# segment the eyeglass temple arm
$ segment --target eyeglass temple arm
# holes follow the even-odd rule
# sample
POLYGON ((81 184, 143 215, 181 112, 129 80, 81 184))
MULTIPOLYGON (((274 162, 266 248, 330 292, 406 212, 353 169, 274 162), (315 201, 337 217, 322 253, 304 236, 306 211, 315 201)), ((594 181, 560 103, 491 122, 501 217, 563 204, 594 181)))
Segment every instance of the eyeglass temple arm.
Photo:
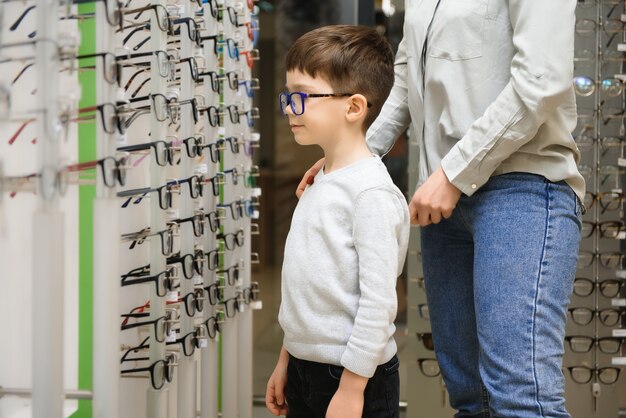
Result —
POLYGON ((35 65, 34 61, 33 63, 28 64, 22 68, 22 69, 13 80, 11 84, 14 85, 28 69, 35 65))
POLYGON ((151 371, 152 369, 152 367, 144 367, 142 368, 136 368, 125 370, 121 370, 120 373, 123 374, 139 372, 147 371, 151 371))
POLYGON ((142 95, 144 96, 134 97, 128 100, 130 103, 134 103, 148 100, 152 99, 153 95, 142 95))
POLYGON ((147 360, 150 358, 143 357, 139 358, 127 359, 127 356, 132 352, 144 349, 149 348, 149 344, 147 344, 149 337, 146 337, 140 344, 139 346, 133 347, 126 350, 122 357, 120 361, 120 363, 122 363, 126 361, 136 361, 147 360))
MULTIPOLYGON (((133 50, 136 51, 140 49, 144 44, 148 42, 151 38, 149 35, 148 37, 147 37, 139 43, 133 47, 133 50)), ((168 43, 169 45, 169 42, 168 43)))
POLYGON ((151 77, 147 77, 136 89, 131 95, 130 101, 134 101, 138 99, 136 97, 143 88, 151 79, 151 77))
POLYGON ((137 109, 136 110, 124 123, 125 128, 129 128, 140 116, 151 113, 150 112, 150 106, 145 106, 147 107, 141 107, 137 109))
POLYGON ((121 330, 125 330, 134 328, 142 326, 151 325, 155 323, 157 321, 155 320, 153 321, 142 321, 129 324, 125 324, 121 326, 121 330))
POLYGON ((135 151, 148 150, 156 143, 154 142, 147 142, 149 143, 145 143, 133 145, 118 147, 117 150, 118 151, 130 152, 135 151))
POLYGON ((11 145, 15 142, 21 133, 28 125, 36 120, 35 118, 26 121, 22 124, 10 139, 9 138, 8 144, 11 145))
POLYGON ((145 283, 154 282, 157 280, 158 274, 157 276, 139 277, 127 276, 121 279, 121 286, 127 286, 131 285, 145 283))
MULTIPOLYGON (((147 189, 143 194, 139 193, 135 194, 134 193, 130 194, 125 194, 124 196, 120 196, 120 193, 124 193, 122 192, 118 192, 118 197, 122 197, 131 196, 122 204, 122 208, 126 208, 137 194, 141 195, 135 200, 134 204, 136 204, 140 203, 143 198, 145 198, 150 191, 154 191, 156 190, 152 189, 147 188, 147 189)), ((133 190, 128 190, 130 191, 124 191, 127 192, 133 192, 133 190)))
POLYGON ((127 34, 124 38, 122 44, 122 45, 126 45, 126 44, 134 34, 141 31, 147 30, 151 29, 149 24, 143 24, 139 26, 136 26, 139 24, 132 24, 134 25, 130 25, 123 27, 124 30, 133 28, 134 26, 134 29, 127 34))
POLYGON ((10 31, 15 31, 19 26, 23 20, 29 13, 31 11, 35 9, 36 5, 32 5, 28 7, 27 7, 17 19, 9 28, 10 31))
POLYGON ((128 80, 124 87, 124 90, 127 91, 130 87, 135 78, 140 74, 148 70, 148 68, 141 68, 134 73, 131 76, 128 80))
POLYGON ((155 235, 150 233, 151 229, 150 227, 146 227, 139 231, 135 232, 122 234, 121 237, 122 240, 136 240, 139 238, 144 238, 153 235, 155 235))
POLYGON ((145 276, 150 274, 149 271, 149 265, 139 267, 129 271, 129 272, 120 276, 121 277, 123 278, 128 277, 140 277, 145 276))

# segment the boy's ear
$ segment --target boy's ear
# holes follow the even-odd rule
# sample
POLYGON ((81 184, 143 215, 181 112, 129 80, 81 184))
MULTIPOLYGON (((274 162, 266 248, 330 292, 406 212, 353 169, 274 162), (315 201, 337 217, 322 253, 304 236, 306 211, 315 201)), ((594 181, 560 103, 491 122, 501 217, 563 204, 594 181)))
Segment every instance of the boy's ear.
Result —
POLYGON ((350 122, 356 122, 360 120, 364 119, 367 113, 367 99, 361 94, 354 94, 348 98, 347 105, 346 115, 346 119, 350 122))

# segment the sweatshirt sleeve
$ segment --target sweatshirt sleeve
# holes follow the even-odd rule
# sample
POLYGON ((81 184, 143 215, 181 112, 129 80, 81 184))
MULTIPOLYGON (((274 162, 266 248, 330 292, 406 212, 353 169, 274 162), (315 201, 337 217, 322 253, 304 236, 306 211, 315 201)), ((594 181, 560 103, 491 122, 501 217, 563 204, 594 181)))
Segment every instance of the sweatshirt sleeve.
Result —
POLYGON ((574 52, 575 0, 548 1, 542 0, 509 0, 510 18, 513 31, 513 43, 517 51, 512 60, 510 81, 501 93, 442 160, 442 168, 452 183, 468 196, 473 194, 486 182, 501 163, 526 143, 533 139, 541 126, 566 99, 572 95, 573 62, 574 52), (559 16, 559 25, 554 25, 553 16, 559 16))
POLYGON ((364 377, 371 377, 380 363, 384 350, 395 330, 394 322, 397 310, 396 280, 403 267, 408 237, 409 225, 408 210, 403 198, 387 189, 377 188, 362 192, 357 200, 353 223, 353 238, 358 257, 358 267, 360 298, 352 332, 341 360, 341 364, 350 371, 364 377))

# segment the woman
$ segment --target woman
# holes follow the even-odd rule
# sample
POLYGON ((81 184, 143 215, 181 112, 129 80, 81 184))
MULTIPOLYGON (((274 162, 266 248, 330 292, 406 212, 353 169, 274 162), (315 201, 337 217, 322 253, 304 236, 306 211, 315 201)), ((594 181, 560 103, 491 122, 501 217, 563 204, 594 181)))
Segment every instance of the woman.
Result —
MULTIPOLYGON (((408 125, 420 146, 420 183, 409 204, 413 224, 420 224, 424 275, 436 354, 457 417, 570 417, 564 406, 564 379, 561 371, 566 312, 576 268, 585 184, 576 166, 580 156, 571 134, 577 123, 575 97, 572 85, 576 0, 406 0, 404 35, 396 57, 394 87, 378 119, 367 132, 368 144, 378 155, 384 155, 408 125)), ((321 167, 322 160, 306 173, 297 191, 298 196, 321 167)))

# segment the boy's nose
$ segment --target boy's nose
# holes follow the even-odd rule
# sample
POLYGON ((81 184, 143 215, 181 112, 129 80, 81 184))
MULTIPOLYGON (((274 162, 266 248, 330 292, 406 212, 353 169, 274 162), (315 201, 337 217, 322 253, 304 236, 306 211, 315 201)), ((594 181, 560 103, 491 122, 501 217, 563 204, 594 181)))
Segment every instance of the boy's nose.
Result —
POLYGON ((285 115, 290 116, 295 116, 291 107, 292 106, 288 104, 285 108, 284 111, 285 115))

